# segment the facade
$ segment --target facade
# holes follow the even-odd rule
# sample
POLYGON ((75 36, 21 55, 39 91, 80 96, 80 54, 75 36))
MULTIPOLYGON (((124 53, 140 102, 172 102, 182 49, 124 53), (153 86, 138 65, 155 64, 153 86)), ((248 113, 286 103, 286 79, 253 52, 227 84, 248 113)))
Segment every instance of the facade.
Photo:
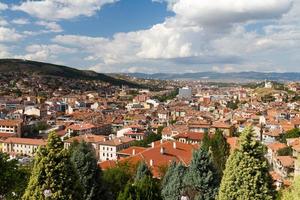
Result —
POLYGON ((2 142, 2 148, 3 152, 10 154, 18 155, 23 155, 34 156, 34 155, 37 150, 39 146, 44 146, 46 145, 46 141, 41 139, 37 139, 21 138, 17 138, 13 137, 7 139, 2 142))
POLYGON ((189 99, 192 97, 192 89, 188 87, 182 87, 184 88, 180 88, 179 91, 178 97, 180 98, 189 99))
POLYGON ((8 134, 21 136, 22 120, 0 120, 0 133, 4 133, 8 134))

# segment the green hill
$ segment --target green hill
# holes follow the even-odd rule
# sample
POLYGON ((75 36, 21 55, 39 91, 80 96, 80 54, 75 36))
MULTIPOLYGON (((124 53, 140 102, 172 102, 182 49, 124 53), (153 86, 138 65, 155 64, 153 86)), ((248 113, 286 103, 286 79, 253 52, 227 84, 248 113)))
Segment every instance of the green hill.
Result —
POLYGON ((23 73, 31 73, 36 75, 47 76, 53 76, 73 79, 90 80, 98 80, 109 83, 113 85, 121 86, 122 85, 127 85, 131 87, 141 87, 140 85, 135 83, 120 79, 115 78, 101 73, 97 73, 93 71, 84 70, 80 70, 73 68, 65 66, 33 61, 28 60, 14 59, 0 59, 0 73, 9 73, 13 72, 18 73, 16 72, 23 73))

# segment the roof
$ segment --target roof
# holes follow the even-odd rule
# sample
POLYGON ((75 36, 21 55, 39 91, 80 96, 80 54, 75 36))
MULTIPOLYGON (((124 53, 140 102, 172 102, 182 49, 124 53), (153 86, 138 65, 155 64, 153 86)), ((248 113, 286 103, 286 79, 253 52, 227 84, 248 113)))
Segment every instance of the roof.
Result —
POLYGON ((21 125, 22 121, 23 120, 0 120, 0 127, 1 125, 4 126, 16 126, 21 125))
POLYGON ((228 124, 227 124, 223 122, 215 121, 217 122, 213 122, 212 127, 219 128, 229 129, 233 127, 232 125, 228 124))
POLYGON ((186 139, 199 141, 203 140, 203 139, 205 135, 205 133, 193 132, 184 132, 186 133, 181 133, 173 137, 176 139, 183 138, 185 138, 186 139))
POLYGON ((77 140, 78 141, 84 141, 88 143, 97 143, 105 140, 106 137, 101 135, 85 134, 87 135, 82 135, 70 138, 67 140, 66 141, 67 143, 71 143, 77 140))
POLYGON ((238 148, 238 137, 228 137, 226 138, 228 145, 229 143, 230 149, 230 150, 234 150, 238 148))
POLYGON ((5 143, 20 144, 35 145, 46 145, 46 141, 42 139, 38 139, 22 138, 12 137, 10 138, 9 138, 3 141, 5 143))
POLYGON ((117 137, 112 139, 100 141, 99 144, 102 145, 112 146, 116 146, 127 143, 130 143, 136 140, 131 138, 124 136, 121 137, 117 137))
POLYGON ((287 146, 285 143, 276 142, 272 143, 266 146, 273 151, 277 151, 281 149, 288 147, 287 146))
POLYGON ((78 130, 78 131, 82 130, 91 129, 95 127, 93 124, 85 123, 81 123, 83 124, 75 124, 71 125, 66 129, 78 130))
POLYGON ((291 156, 277 156, 277 160, 280 162, 283 167, 294 167, 294 163, 295 159, 291 156))
MULTIPOLYGON (((187 166, 191 162, 193 150, 198 149, 198 145, 187 144, 175 141, 174 142, 170 141, 163 142, 158 140, 157 142, 153 143, 153 147, 147 149, 133 156, 128 157, 121 160, 118 162, 128 162, 133 165, 135 165, 142 161, 146 163, 152 171, 154 177, 160 178, 160 171, 161 167, 169 165, 172 161, 179 162, 187 166), (163 149, 163 154, 162 152, 163 149)), ((100 163, 101 169, 107 169, 107 163, 100 163)))
POLYGON ((143 151, 145 151, 147 148, 135 146, 132 146, 126 149, 124 149, 118 152, 118 154, 132 155, 140 153, 143 151))

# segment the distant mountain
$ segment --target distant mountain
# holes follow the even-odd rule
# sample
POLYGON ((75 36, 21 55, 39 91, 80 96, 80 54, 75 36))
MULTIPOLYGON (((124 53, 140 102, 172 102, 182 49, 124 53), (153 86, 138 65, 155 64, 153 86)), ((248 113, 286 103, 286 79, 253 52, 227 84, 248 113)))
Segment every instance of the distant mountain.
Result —
POLYGON ((215 81, 234 82, 239 81, 237 82, 258 81, 264 80, 277 81, 300 81, 300 73, 293 72, 285 73, 280 73, 272 72, 268 73, 258 72, 243 72, 229 73, 207 72, 199 72, 195 73, 184 73, 180 74, 166 73, 144 74, 146 73, 131 73, 126 75, 132 76, 138 78, 149 79, 172 80, 200 80, 215 81))
POLYGON ((126 85, 134 87, 141 87, 138 84, 124 80, 115 78, 105 74, 97 73, 93 71, 83 70, 79 70, 74 68, 58 65, 47 63, 32 61, 28 60, 14 59, 0 59, 0 73, 19 72, 23 72, 35 74, 35 75, 48 76, 60 77, 73 79, 92 80, 97 80, 109 83, 113 85, 126 85))

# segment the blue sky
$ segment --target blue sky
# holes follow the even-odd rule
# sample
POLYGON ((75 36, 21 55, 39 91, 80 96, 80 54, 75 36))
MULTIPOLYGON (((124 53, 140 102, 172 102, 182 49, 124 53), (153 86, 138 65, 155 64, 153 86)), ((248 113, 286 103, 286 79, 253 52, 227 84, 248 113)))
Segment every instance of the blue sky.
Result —
POLYGON ((208 71, 228 72, 239 71, 300 71, 299 63, 300 43, 300 0, 217 0, 213 1, 209 0, 44 0, 34 1, 0 0, 0 58, 18 58, 49 62, 66 65, 83 69, 89 69, 101 72, 144 72, 148 73, 165 72, 185 72, 208 71))

